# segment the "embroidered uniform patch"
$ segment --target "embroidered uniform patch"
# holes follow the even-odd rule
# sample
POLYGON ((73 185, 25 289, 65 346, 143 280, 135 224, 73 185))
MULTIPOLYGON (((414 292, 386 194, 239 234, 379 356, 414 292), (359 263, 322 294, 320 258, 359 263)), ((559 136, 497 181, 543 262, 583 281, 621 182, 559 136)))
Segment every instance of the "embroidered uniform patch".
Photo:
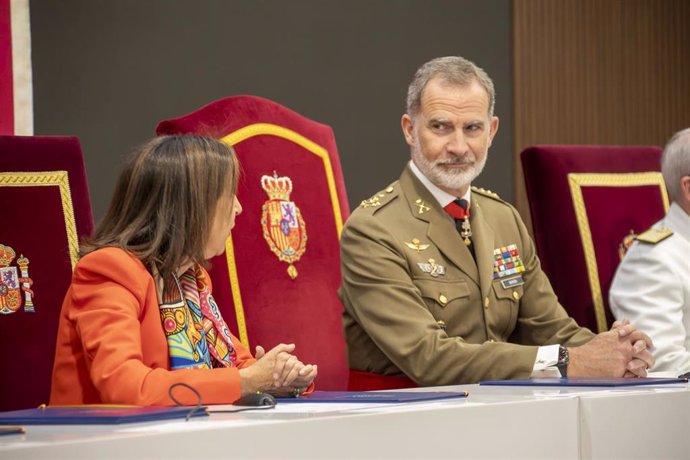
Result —
POLYGON ((421 214, 430 211, 431 208, 422 200, 420 199, 416 199, 415 204, 418 208, 418 213, 421 214))
POLYGON ((430 244, 425 244, 421 243, 419 239, 413 237, 412 242, 404 242, 405 245, 409 248, 416 251, 418 253, 425 250, 429 248, 430 244))
POLYGON ((385 196, 383 194, 379 194, 374 196, 369 199, 364 200, 360 203, 360 207, 364 208, 381 206, 380 197, 381 197, 385 196))
POLYGON ((261 179, 261 185, 264 191, 268 194, 269 200, 265 201, 262 207, 261 225, 263 230, 263 236, 272 252, 277 256, 279 260, 289 264, 287 271, 290 277, 294 279, 299 275, 293 264, 299 260, 306 250, 307 237, 306 226, 299 209, 295 203, 288 200, 294 185, 289 177, 280 177, 274 172, 273 176, 264 175, 261 179))
POLYGON ((516 244, 512 244, 494 249, 494 268, 493 279, 503 278, 520 273, 524 272, 525 269, 518 250, 516 244))
POLYGON ((428 259, 428 263, 421 262, 417 263, 418 267, 424 272, 435 278, 441 276, 445 275, 445 267, 442 265, 436 263, 434 259, 428 259))
POLYGON ((16 266, 11 265, 15 258, 16 253, 12 247, 0 244, 0 314, 12 314, 19 310, 22 304, 22 298, 21 293, 24 292, 24 311, 31 313, 35 312, 33 301, 34 293, 31 287, 33 282, 29 276, 28 268, 30 260, 22 255, 16 261, 16 266))

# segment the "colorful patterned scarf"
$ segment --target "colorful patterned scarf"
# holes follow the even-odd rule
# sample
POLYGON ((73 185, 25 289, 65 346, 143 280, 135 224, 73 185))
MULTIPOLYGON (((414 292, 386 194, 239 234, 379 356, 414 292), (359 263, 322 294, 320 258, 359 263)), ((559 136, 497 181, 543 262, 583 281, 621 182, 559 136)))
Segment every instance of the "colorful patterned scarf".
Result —
POLYGON ((228 327, 221 315, 217 305, 211 294, 205 272, 197 264, 177 278, 175 277, 165 282, 160 310, 163 328, 167 339, 170 359, 170 369, 228 367, 235 366, 237 358, 228 327))

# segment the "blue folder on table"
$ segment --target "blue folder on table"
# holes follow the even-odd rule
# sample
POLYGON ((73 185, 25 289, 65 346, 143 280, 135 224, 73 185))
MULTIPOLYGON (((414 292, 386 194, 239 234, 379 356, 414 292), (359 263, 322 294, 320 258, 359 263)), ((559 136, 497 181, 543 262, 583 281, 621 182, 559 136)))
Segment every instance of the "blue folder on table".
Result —
POLYGON ((426 401, 467 397, 468 392, 430 391, 419 392, 405 391, 373 391, 369 392, 363 391, 314 391, 313 393, 296 398, 278 398, 279 403, 400 403, 426 401))
POLYGON ((589 378, 537 378, 533 379, 523 379, 507 380, 485 381, 480 382, 480 385, 513 386, 530 386, 575 387, 621 387, 651 385, 680 384, 688 383, 688 379, 684 378, 611 378, 607 379, 589 378))
POLYGON ((209 416, 204 407, 178 407, 142 406, 109 407, 105 406, 72 406, 68 407, 54 407, 36 408, 4 412, 0 412, 0 425, 45 424, 116 424, 154 421, 172 419, 183 419, 190 415, 194 417, 199 416, 209 416))

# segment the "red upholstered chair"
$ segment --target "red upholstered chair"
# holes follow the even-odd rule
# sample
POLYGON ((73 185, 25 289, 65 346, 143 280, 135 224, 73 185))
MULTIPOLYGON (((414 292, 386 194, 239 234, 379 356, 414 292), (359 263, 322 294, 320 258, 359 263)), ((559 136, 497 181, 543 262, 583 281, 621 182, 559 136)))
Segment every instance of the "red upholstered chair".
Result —
POLYGON ((234 146, 243 168, 237 195, 244 209, 226 245, 226 253, 213 259, 211 274, 214 285, 214 295, 227 323, 245 345, 271 347, 281 342, 297 344, 296 353, 303 361, 318 364, 317 388, 325 390, 345 390, 347 385, 347 365, 341 319, 342 307, 337 296, 340 280, 339 241, 342 225, 349 212, 343 179, 333 132, 330 127, 308 119, 270 100, 252 96, 236 96, 217 100, 187 115, 158 123, 157 134, 194 133, 216 137, 234 146))
POLYGON ((619 247, 624 238, 632 232, 639 234, 663 217, 669 205, 666 190, 660 171, 661 148, 656 147, 541 145, 528 148, 522 152, 521 156, 536 245, 542 266, 563 306, 579 324, 600 332, 608 329, 613 321, 608 305, 608 293, 613 276, 620 260, 619 247))
POLYGON ((0 136, 0 266, 0 369, 0 411, 32 407, 48 402, 59 314, 63 299, 71 280, 72 270, 78 258, 78 237, 92 232, 93 220, 80 142, 76 137, 44 137, 0 136))

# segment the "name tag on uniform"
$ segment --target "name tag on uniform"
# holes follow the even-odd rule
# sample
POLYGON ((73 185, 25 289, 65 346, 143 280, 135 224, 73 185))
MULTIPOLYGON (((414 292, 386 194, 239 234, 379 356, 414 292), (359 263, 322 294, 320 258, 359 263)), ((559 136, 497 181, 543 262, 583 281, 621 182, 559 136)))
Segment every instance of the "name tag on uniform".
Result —
POLYGON ((524 285, 524 281, 522 275, 515 277, 507 279, 503 279, 502 278, 501 283, 504 289, 512 288, 517 286, 524 285))

